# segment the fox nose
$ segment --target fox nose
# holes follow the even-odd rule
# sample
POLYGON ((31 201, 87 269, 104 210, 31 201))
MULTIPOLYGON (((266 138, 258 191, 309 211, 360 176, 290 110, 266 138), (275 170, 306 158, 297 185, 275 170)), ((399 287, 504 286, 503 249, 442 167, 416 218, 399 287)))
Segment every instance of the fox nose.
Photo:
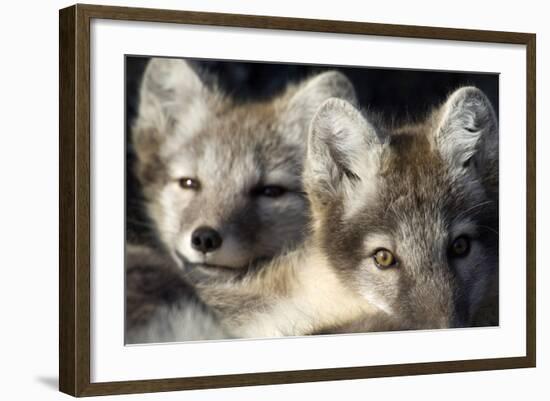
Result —
POLYGON ((211 227, 204 226, 198 228, 192 233, 191 238, 191 243, 193 248, 203 253, 211 252, 219 248, 222 243, 222 239, 219 233, 211 227))

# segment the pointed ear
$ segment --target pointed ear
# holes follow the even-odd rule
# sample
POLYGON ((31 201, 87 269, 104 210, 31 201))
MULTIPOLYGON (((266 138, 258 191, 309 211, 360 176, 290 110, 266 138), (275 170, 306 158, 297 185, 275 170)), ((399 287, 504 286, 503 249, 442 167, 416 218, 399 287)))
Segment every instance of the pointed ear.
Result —
POLYGON ((208 91, 199 77, 186 61, 178 59, 154 58, 149 61, 143 76, 140 89, 140 96, 138 112, 133 131, 133 141, 138 157, 145 156, 151 152, 155 152, 158 147, 172 132, 177 124, 184 120, 189 120, 189 115, 193 114, 193 119, 199 118, 206 109, 205 101, 208 91))
POLYGON ((335 71, 327 71, 311 78, 307 80, 298 87, 292 95, 286 105, 282 118, 285 122, 297 128, 293 131, 298 136, 300 141, 304 140, 303 133, 308 131, 309 125, 313 117, 323 102, 330 98, 341 98, 353 104, 357 103, 355 91, 351 82, 342 73, 335 71))
POLYGON ((487 162, 496 160, 498 156, 498 124, 495 112, 489 100, 482 91, 474 87, 463 87, 452 93, 439 112, 439 119, 435 134, 435 142, 439 149, 441 154, 454 168, 463 169, 472 166, 484 166, 487 162))
POLYGON ((304 176, 304 182, 307 192, 322 204, 326 204, 329 200, 342 197, 349 200, 353 199, 355 191, 359 185, 363 188, 370 186, 378 168, 377 162, 382 148, 380 141, 373 126, 366 119, 354 106, 345 100, 332 98, 323 103, 315 115, 311 124, 304 176))

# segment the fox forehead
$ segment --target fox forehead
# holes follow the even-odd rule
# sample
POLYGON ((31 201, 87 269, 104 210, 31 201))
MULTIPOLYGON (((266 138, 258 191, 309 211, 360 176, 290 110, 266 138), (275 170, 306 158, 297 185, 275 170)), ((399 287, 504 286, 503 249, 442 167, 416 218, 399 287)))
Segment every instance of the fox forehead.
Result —
POLYGON ((164 157, 168 170, 168 174, 174 178, 201 173, 210 177, 218 177, 232 174, 242 180, 242 176, 252 176, 256 179, 265 178, 270 178, 274 180, 293 181, 299 182, 301 169, 303 164, 303 145, 288 140, 283 133, 260 123, 254 127, 248 127, 244 125, 236 126, 213 123, 206 126, 192 137, 181 141, 177 146, 170 144, 170 152, 164 157))
POLYGON ((345 212, 341 207, 329 208, 324 235, 332 247, 337 246, 335 254, 353 256, 357 264, 364 255, 364 239, 379 233, 384 234, 385 241, 378 241, 382 244, 386 243, 392 238, 403 245, 403 240, 411 240, 410 247, 424 246, 419 241, 431 250, 438 243, 445 243, 466 225, 469 233, 478 221, 487 218, 484 214, 487 209, 475 207, 487 201, 482 185, 476 178, 468 177, 460 178, 433 147, 428 138, 429 133, 416 127, 415 131, 401 131, 388 136, 380 160, 380 169, 373 183, 362 182, 357 185, 376 185, 375 190, 369 192, 371 197, 363 200, 363 207, 347 219, 343 217, 345 212), (336 224, 342 220, 351 222, 349 224, 336 224), (342 237, 342 241, 329 239, 342 237))
POLYGON ((387 204, 396 203, 404 208, 411 207, 438 210, 453 209, 459 211, 469 202, 478 202, 483 200, 486 196, 481 180, 474 171, 468 171, 447 161, 433 141, 434 134, 432 124, 424 124, 400 129, 389 136, 382 156, 380 172, 380 184, 383 188, 377 192, 383 195, 383 202, 387 204))

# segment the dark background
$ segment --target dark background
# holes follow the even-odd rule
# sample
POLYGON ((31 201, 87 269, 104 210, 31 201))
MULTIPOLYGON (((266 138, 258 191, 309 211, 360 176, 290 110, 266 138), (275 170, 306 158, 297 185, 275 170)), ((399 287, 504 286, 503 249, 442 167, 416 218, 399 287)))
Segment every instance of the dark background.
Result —
MULTIPOLYGON (((498 74, 427 71, 357 67, 346 67, 310 65, 200 60, 188 60, 193 67, 204 74, 200 76, 213 77, 226 93, 239 100, 266 99, 282 91, 288 83, 298 81, 327 69, 338 70, 346 75, 354 85, 361 106, 377 112, 381 112, 384 117, 399 122, 412 118, 419 119, 434 107, 444 101, 448 94, 460 86, 471 85, 478 87, 489 97, 498 115, 498 93, 499 83, 498 74)), ((144 213, 142 198, 138 182, 133 173, 133 167, 135 160, 130 141, 130 126, 137 113, 139 84, 149 57, 129 56, 126 59, 126 96, 127 194, 126 198, 127 222, 127 241, 154 243, 151 226, 144 213)))

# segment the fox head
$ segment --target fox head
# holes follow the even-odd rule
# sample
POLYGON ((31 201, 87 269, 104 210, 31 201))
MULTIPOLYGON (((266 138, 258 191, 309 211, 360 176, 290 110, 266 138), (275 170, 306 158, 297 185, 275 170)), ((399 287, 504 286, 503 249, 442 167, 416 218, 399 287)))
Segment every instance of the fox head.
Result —
POLYGON ((262 102, 236 102, 212 85, 206 85, 198 74, 184 60, 155 58, 148 63, 141 85, 138 115, 133 128, 133 144, 137 157, 137 175, 142 185, 149 214, 153 221, 161 241, 179 264, 200 264, 204 267, 244 268, 255 264, 295 246, 302 240, 308 220, 308 204, 303 193, 301 177, 309 123, 318 107, 328 98, 339 97, 356 102, 352 84, 339 72, 326 72, 291 87, 278 97, 262 102))
POLYGON ((343 283, 399 322, 400 326, 411 329, 471 326, 477 310, 496 279, 498 260, 498 125, 494 110, 485 95, 477 88, 465 87, 456 91, 421 125, 407 126, 394 130, 385 130, 377 127, 353 106, 344 100, 330 99, 322 105, 312 121, 304 178, 306 189, 311 199, 315 237, 343 283))

